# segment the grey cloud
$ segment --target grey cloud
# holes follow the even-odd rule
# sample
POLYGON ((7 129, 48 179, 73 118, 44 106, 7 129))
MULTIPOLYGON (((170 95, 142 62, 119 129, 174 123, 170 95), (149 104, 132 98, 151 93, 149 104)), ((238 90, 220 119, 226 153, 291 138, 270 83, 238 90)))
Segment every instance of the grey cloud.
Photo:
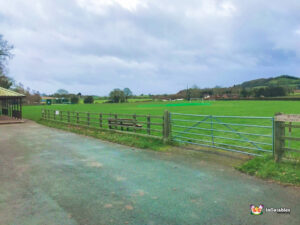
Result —
POLYGON ((117 4, 121 0, 114 0, 114 4, 104 7, 99 11, 92 5, 94 0, 86 0, 87 7, 81 7, 76 0, 55 1, 11 0, 10 3, 0 1, 0 31, 15 47, 15 57, 10 64, 10 75, 24 84, 40 91, 50 93, 59 88, 64 88, 70 91, 103 95, 116 87, 129 87, 136 93, 173 93, 189 85, 196 84, 201 87, 220 85, 225 86, 256 78, 273 76, 281 74, 299 75, 300 49, 300 2, 295 0, 264 2, 257 0, 250 1, 232 0, 225 1, 197 0, 163 0, 141 1, 143 5, 138 5, 136 11, 132 5, 129 11, 124 5, 117 4))

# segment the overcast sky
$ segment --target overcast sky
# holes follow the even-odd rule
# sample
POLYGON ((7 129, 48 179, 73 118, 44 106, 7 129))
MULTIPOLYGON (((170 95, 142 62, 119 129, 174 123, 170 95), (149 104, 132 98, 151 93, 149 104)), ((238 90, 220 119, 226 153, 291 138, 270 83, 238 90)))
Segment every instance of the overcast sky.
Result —
POLYGON ((300 0, 274 0, 270 1, 254 0, 61 0, 0 0, 0 34, 14 46, 14 57, 9 64, 9 76, 29 87, 44 93, 52 93, 61 88, 76 93, 106 95, 114 88, 128 87, 136 94, 174 93, 185 88, 187 84, 202 87, 226 86, 236 84, 251 79, 274 76, 285 74, 300 76, 300 0))

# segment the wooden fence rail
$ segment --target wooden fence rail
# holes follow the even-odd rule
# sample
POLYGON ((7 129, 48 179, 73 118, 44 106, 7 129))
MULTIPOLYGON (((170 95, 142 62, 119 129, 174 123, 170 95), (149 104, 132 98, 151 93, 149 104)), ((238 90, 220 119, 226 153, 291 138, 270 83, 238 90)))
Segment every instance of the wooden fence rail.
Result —
POLYGON ((120 132, 133 133, 144 136, 149 136, 162 139, 166 142, 170 140, 171 136, 170 114, 167 110, 163 116, 151 115, 124 114, 106 113, 77 112, 73 111, 54 110, 46 109, 42 109, 42 119, 46 120, 59 122, 68 124, 73 125, 80 126, 103 129, 114 130, 120 132))

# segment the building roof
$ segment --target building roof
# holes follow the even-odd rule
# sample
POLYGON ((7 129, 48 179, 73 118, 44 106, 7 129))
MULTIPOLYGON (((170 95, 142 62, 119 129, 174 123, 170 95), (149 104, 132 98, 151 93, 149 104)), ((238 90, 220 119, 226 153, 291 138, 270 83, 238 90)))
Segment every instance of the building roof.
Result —
POLYGON ((11 90, 0 87, 0 97, 25 97, 25 95, 15 92, 11 90))

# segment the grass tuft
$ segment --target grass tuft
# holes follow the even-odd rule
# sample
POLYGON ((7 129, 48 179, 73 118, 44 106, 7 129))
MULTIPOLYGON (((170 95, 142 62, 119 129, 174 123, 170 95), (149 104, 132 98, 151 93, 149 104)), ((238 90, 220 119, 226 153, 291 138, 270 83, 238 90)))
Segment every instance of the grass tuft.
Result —
POLYGON ((237 168, 239 171, 265 179, 269 179, 277 181, 283 184, 289 184, 300 185, 300 164, 296 162, 292 162, 284 161, 279 163, 275 163, 272 157, 268 156, 269 157, 257 157, 250 160, 245 163, 237 168))

